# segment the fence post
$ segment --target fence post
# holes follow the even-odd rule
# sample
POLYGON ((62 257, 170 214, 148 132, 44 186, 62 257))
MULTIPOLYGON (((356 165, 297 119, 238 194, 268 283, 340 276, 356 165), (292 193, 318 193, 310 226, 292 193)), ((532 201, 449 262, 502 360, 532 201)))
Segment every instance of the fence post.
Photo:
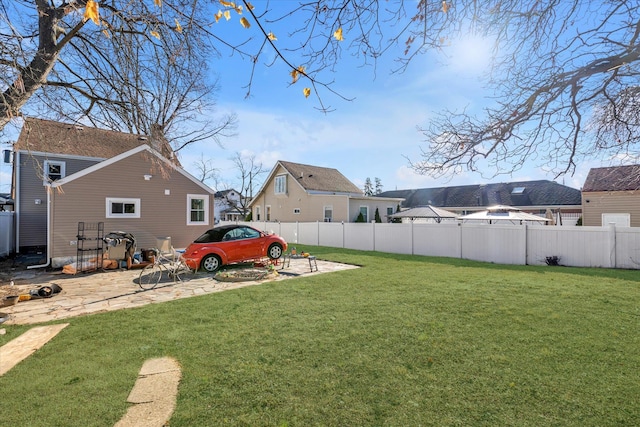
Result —
POLYGON ((524 240, 524 265, 528 265, 528 226, 525 221, 524 223, 523 221, 523 227, 524 237, 523 242, 524 240))
POLYGON ((414 221, 412 220, 410 220, 411 226, 411 249, 412 247, 411 254, 414 255, 415 255, 415 246, 414 225, 414 221))
POLYGON ((376 251, 376 225, 375 221, 372 221, 372 231, 373 251, 376 251))
POLYGON ((458 258, 462 260, 463 254, 463 221, 460 221, 457 223, 458 227, 458 235, 459 253, 458 258))
POLYGON ((609 223, 609 231, 608 235, 609 239, 609 268, 616 268, 616 224, 612 222, 613 223, 609 223))

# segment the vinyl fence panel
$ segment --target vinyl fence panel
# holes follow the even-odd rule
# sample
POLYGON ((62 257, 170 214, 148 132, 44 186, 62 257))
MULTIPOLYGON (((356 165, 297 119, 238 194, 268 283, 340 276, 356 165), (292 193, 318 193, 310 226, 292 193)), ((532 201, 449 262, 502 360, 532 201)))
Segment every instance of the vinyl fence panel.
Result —
POLYGON ((298 222, 298 242, 301 244, 318 245, 319 239, 319 223, 315 222, 298 222))
POLYGON ((378 223, 373 226, 374 236, 374 251, 402 254, 412 254, 412 224, 407 223, 403 224, 382 223, 378 223))
POLYGON ((528 242, 528 264, 537 265, 545 264, 547 256, 557 256, 561 265, 585 267, 610 267, 609 244, 610 230, 606 227, 572 227, 530 226, 528 242))
POLYGON ((374 223, 347 223, 345 226, 345 238, 344 247, 350 249, 365 250, 369 251, 374 250, 374 235, 373 231, 374 223))
POLYGON ((494 263, 524 265, 545 265, 547 257, 558 257, 560 265, 568 266, 640 269, 640 227, 618 227, 613 224, 602 227, 567 227, 536 225, 457 223, 403 223, 399 224, 379 223, 275 223, 253 222, 254 227, 278 233, 291 245, 296 243, 392 253, 461 258, 494 263))
POLYGON ((344 247, 344 231, 345 223, 331 223, 322 223, 319 229, 320 231, 319 236, 319 246, 340 247, 344 247))
POLYGON ((477 224, 466 223, 462 225, 462 243, 461 258, 489 262, 504 264, 517 264, 521 265, 526 263, 526 225, 477 224))
POLYGON ((616 227, 616 252, 615 256, 616 262, 616 268, 635 269, 640 269, 640 233, 638 233, 636 228, 624 228, 616 227))
POLYGON ((287 241, 290 246, 293 243, 298 243, 298 223, 279 223, 280 227, 280 231, 278 234, 287 241))
POLYGON ((14 212, 10 211, 0 211, 0 257, 4 257, 9 255, 15 252, 13 243, 15 234, 14 231, 14 212))
POLYGON ((459 258, 461 253, 461 227, 456 223, 415 223, 413 226, 413 253, 417 255, 444 257, 452 257, 459 258))

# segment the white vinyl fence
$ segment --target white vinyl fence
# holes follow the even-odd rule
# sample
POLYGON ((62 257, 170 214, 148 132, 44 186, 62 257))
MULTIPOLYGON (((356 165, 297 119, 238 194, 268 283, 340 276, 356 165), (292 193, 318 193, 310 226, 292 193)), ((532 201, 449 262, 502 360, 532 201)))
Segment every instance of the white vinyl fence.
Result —
POLYGON ((8 211, 0 211, 0 257, 5 257, 15 252, 14 249, 14 212, 8 211))
POLYGON ((630 269, 640 269, 640 228, 626 227, 617 227, 613 224, 603 227, 567 227, 536 225, 512 225, 445 222, 439 224, 421 223, 328 223, 321 222, 301 223, 252 222, 248 224, 262 230, 279 234, 292 246, 303 244, 403 254, 458 258, 503 264, 530 265, 545 265, 548 257, 557 257, 560 265, 582 267, 596 267, 630 269))

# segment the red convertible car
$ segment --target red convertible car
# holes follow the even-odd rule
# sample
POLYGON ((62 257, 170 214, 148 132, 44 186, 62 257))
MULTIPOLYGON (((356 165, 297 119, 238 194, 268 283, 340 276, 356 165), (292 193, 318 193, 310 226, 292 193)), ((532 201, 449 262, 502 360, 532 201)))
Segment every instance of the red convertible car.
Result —
POLYGON ((279 259, 287 248, 287 242, 279 236, 274 234, 268 234, 249 226, 243 225, 222 225, 209 230, 199 237, 187 247, 183 255, 186 264, 193 269, 214 272, 224 265, 267 257, 274 259, 279 259))

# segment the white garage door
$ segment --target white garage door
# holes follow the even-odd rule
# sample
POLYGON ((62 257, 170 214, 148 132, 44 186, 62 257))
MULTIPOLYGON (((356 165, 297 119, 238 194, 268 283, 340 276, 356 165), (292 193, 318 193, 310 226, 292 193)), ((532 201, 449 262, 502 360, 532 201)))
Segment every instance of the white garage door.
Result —
POLYGON ((615 223, 618 227, 630 227, 630 213, 602 213, 602 226, 606 226, 611 223, 615 223))

